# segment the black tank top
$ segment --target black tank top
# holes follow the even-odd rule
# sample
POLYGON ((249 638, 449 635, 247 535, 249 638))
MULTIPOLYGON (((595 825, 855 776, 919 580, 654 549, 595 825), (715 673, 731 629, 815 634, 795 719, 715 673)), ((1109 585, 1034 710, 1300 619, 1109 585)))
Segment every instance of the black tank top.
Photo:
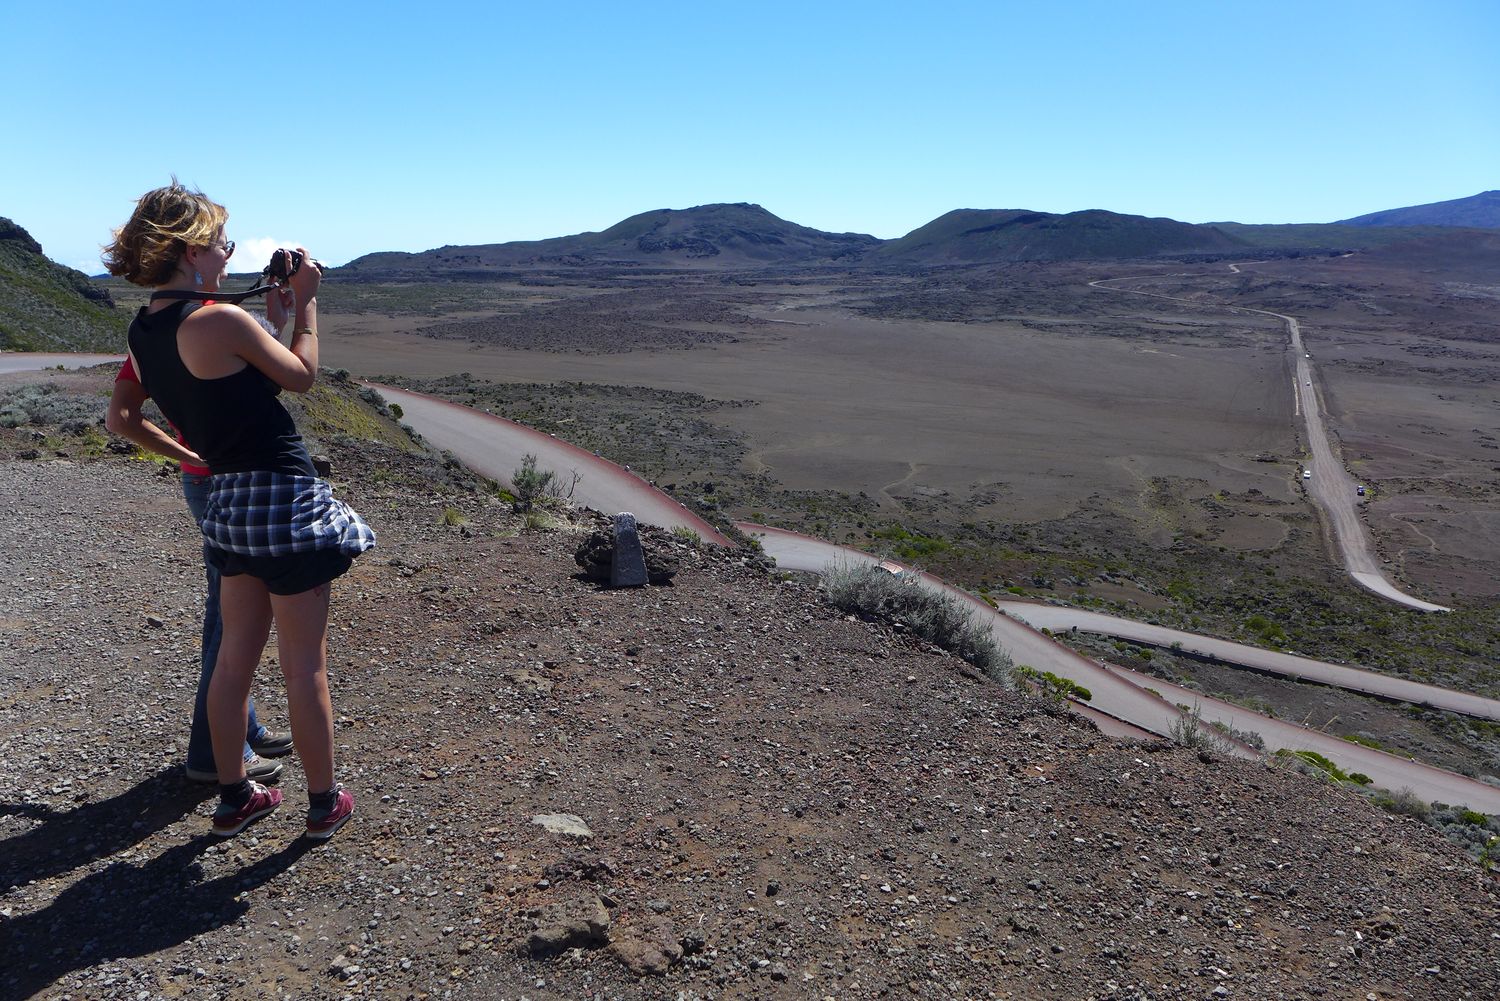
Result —
POLYGON ((150 315, 143 306, 129 328, 128 341, 143 388, 215 474, 264 470, 306 476, 316 475, 306 448, 289 413, 276 398, 281 388, 251 364, 236 374, 209 380, 198 379, 184 366, 177 348, 177 332, 184 319, 201 304, 184 300, 150 315))

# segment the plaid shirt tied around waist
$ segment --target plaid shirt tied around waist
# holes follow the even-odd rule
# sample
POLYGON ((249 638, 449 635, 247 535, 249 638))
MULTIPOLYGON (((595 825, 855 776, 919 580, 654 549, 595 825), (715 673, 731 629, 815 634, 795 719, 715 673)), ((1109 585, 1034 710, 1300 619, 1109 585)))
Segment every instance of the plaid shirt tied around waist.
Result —
POLYGON ((354 509, 333 497, 331 485, 321 478, 265 471, 213 474, 202 530, 209 545, 249 557, 283 556, 334 548, 353 558, 376 544, 376 534, 354 509))

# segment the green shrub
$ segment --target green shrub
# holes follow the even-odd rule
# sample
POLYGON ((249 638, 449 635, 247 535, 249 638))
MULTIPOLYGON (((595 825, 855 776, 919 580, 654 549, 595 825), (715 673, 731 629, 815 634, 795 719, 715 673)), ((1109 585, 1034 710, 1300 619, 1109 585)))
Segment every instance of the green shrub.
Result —
POLYGON ((910 531, 901 526, 897 525, 878 529, 871 533, 873 537, 891 542, 894 554, 908 560, 913 560, 943 552, 951 548, 951 543, 941 538, 910 531))
POLYGON ((953 653, 977 667, 990 677, 1007 685, 1012 683, 1012 664, 1010 658, 994 641, 987 625, 977 620, 951 596, 924 584, 914 575, 897 576, 875 566, 832 566, 824 572, 821 585, 827 602, 841 611, 867 616, 903 626, 925 640, 953 653))
POLYGON ((1059 702, 1071 698, 1086 702, 1092 700, 1092 694, 1089 689, 1055 673, 1038 669, 1027 665, 1020 665, 1014 668, 1014 674, 1027 679, 1039 686, 1045 696, 1059 702))
POLYGON ((1247 631, 1255 634, 1263 641, 1269 643, 1278 643, 1284 640, 1286 634, 1281 626, 1262 615, 1257 614, 1249 617, 1244 624, 1247 631))
MULTIPOLYGON (((57 385, 50 383, 21 385, 0 394, 0 427, 13 428, 28 425, 63 425, 72 422, 91 424, 103 416, 104 408, 97 399, 59 392, 57 385)), ((70 433, 79 433, 76 428, 70 433)))
POLYGON ((554 471, 537 469, 537 457, 533 454, 525 454, 523 458, 521 467, 515 470, 512 477, 512 490, 516 498, 514 506, 518 512, 526 512, 532 510, 535 505, 544 498, 555 479, 554 471))
POLYGON ((575 488, 583 476, 573 470, 571 481, 566 486, 553 470, 537 470, 537 457, 533 454, 523 455, 522 465, 513 472, 511 486, 514 496, 513 507, 516 512, 526 512, 543 503, 561 503, 571 499, 575 488))
POLYGON ((440 519, 440 524, 449 527, 456 527, 465 524, 466 520, 462 514, 458 509, 451 507, 446 507, 440 519))
POLYGON ((1291 750, 1291 754, 1312 765, 1340 782, 1348 781, 1349 777, 1346 773, 1329 759, 1317 752, 1303 749, 1304 750, 1291 750))
POLYGON ((1393 794, 1378 792, 1370 798, 1373 803, 1386 811, 1423 820, 1429 817, 1431 810, 1430 803, 1420 798, 1410 787, 1405 787, 1393 794))

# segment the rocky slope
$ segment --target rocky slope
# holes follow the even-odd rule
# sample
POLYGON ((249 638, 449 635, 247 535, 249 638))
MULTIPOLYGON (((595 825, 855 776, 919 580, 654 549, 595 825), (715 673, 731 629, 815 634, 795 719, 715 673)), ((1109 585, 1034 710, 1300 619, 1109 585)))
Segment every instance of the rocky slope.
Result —
POLYGON ((128 317, 125 311, 116 309, 107 290, 93 285, 83 273, 56 264, 45 257, 42 248, 23 227, 0 216, 0 350, 27 351, 109 351, 122 349, 128 317))
MULTIPOLYGON (((304 785, 290 758, 282 810, 227 844, 206 835, 211 799, 179 776, 196 656, 201 572, 193 534, 171 476, 110 447, 92 426, 0 429, 0 760, 0 997, 745 998, 1492 998, 1500 988, 1500 913, 1495 883, 1430 830, 1284 769, 1220 759, 1168 745, 1119 743, 887 627, 832 613, 810 584, 769 575, 742 556, 652 536, 682 563, 671 586, 609 592, 580 579, 572 558, 579 526, 531 529, 464 471, 403 443, 388 420, 334 385, 306 416, 334 464, 338 488, 380 531, 380 545, 337 585, 329 651, 341 776, 359 799, 356 820, 328 845, 307 851, 298 839, 304 785)), ((272 650, 255 689, 264 717, 285 722, 272 650)), ((51 376, 86 411, 110 374, 51 376)))

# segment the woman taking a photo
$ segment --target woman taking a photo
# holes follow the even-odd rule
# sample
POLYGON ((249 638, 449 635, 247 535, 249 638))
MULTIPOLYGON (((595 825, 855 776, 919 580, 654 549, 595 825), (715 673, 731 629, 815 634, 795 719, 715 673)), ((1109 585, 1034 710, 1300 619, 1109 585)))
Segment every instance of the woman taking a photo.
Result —
POLYGON ((308 261, 268 295, 265 326, 237 305, 216 301, 234 245, 224 239, 225 208, 174 182, 146 194, 104 253, 109 273, 154 290, 150 304, 137 313, 128 334, 131 361, 145 391, 213 471, 202 524, 207 558, 220 573, 223 635, 208 694, 208 716, 221 794, 212 825, 216 835, 232 836, 278 807, 282 793, 248 780, 243 761, 247 695, 274 620, 295 748, 302 760, 309 791, 306 837, 330 838, 353 813, 353 797, 334 781, 332 713, 326 675, 326 641, 331 581, 348 570, 354 557, 374 545, 374 534, 355 511, 333 498, 329 485, 318 477, 289 413, 276 398, 282 389, 305 393, 313 386, 318 368, 316 292, 322 275, 303 249, 286 259, 308 261), (278 339, 289 315, 295 317, 289 348, 278 339))

